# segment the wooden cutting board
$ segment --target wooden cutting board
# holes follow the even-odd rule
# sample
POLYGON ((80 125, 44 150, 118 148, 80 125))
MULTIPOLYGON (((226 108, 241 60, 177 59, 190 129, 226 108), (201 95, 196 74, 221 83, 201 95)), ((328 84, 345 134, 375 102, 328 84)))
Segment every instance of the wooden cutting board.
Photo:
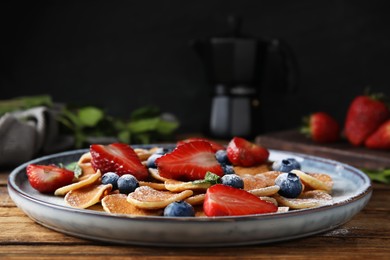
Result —
POLYGON ((256 143, 260 144, 265 147, 272 149, 297 152, 318 156, 335 160, 360 168, 377 169, 390 168, 390 150, 372 150, 362 147, 355 147, 351 145, 346 141, 341 141, 336 143, 323 145, 315 143, 297 130, 289 130, 278 132, 256 136, 256 143))

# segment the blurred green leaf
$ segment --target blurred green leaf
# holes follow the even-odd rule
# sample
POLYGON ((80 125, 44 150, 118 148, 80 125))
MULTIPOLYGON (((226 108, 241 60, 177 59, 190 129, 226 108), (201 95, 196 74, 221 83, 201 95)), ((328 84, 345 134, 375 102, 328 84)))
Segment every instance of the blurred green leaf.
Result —
POLYGON ((141 133, 143 134, 139 134, 135 136, 135 140, 136 139, 138 143, 145 144, 150 144, 151 142, 151 135, 146 133, 141 133))
POLYGON ((141 119, 134 121, 133 121, 128 124, 128 128, 131 132, 136 134, 145 132, 157 130, 158 125, 160 121, 160 117, 156 117, 154 118, 141 119))
POLYGON ((166 134, 170 134, 179 127, 179 123, 175 121, 176 122, 166 121, 160 120, 157 125, 157 127, 156 131, 161 134, 165 135, 166 134))
POLYGON ((375 181, 388 184, 390 183, 390 169, 371 170, 367 169, 362 169, 362 171, 366 173, 370 178, 373 181, 375 181))
POLYGON ((131 113, 130 120, 133 121, 149 118, 156 117, 160 115, 160 109, 156 107, 152 106, 145 106, 147 107, 142 107, 135 110, 131 113))
POLYGON ((128 130, 124 130, 119 132, 117 138, 118 136, 119 141, 125 143, 130 143, 131 141, 131 135, 129 131, 128 130))
POLYGON ((52 106, 53 104, 51 97, 48 95, 39 95, 35 96, 27 96, 19 97, 12 99, 4 100, 0 100, 0 116, 8 112, 10 112, 18 110, 27 109, 39 106, 52 106))
POLYGON ((82 126, 93 127, 95 126, 102 120, 104 116, 104 112, 100 109, 95 107, 85 107, 78 110, 79 125, 80 124, 82 126))

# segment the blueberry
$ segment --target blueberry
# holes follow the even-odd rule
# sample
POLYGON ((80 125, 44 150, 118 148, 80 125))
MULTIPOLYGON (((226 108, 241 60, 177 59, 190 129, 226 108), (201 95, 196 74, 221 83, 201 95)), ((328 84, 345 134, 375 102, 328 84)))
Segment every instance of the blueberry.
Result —
POLYGON ((222 165, 222 167, 225 175, 226 174, 235 174, 234 167, 231 165, 222 165))
POLYGON ((156 159, 162 156, 164 154, 160 153, 156 153, 152 154, 147 160, 146 163, 146 167, 151 168, 157 168, 157 165, 155 163, 156 159))
POLYGON ((138 181, 133 175, 129 174, 125 174, 121 176, 120 176, 117 182, 118 188, 120 193, 124 194, 128 194, 132 192, 138 187, 139 187, 139 183, 138 181))
POLYGON ((184 201, 180 201, 176 202, 173 202, 166 206, 166 207, 164 210, 164 216, 175 217, 191 217, 195 216, 195 211, 192 205, 184 201))
POLYGON ((164 154, 170 152, 170 149, 161 147, 160 147, 156 149, 154 153, 155 154, 164 154))
POLYGON ((275 161, 272 166, 273 170, 278 171, 285 172, 289 172, 294 169, 298 169, 299 170, 301 169, 301 165, 300 164, 296 159, 292 158, 287 158, 280 161, 275 161))
POLYGON ((243 189, 244 187, 244 183, 242 179, 238 175, 234 174, 229 174, 225 175, 221 178, 222 184, 234 187, 235 188, 243 189))
POLYGON ((113 187, 112 190, 116 190, 118 188, 117 183, 119 176, 114 172, 106 172, 108 173, 103 174, 101 179, 101 183, 104 184, 112 184, 113 187))
POLYGON ((222 165, 230 165, 231 163, 228 158, 227 153, 227 151, 225 150, 218 150, 215 154, 215 156, 218 162, 222 165))
POLYGON ((275 185, 276 185, 280 187, 280 189, 278 193, 282 196, 288 198, 294 198, 298 197, 301 193, 302 191, 302 184, 299 177, 295 174, 290 172, 291 173, 281 173, 275 180, 275 185))

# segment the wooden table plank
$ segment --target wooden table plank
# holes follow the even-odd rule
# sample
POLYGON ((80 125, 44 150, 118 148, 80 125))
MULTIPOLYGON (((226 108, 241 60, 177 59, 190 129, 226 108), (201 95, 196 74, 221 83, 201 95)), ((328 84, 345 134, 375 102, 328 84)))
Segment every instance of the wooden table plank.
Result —
POLYGON ((219 259, 270 259, 298 259, 307 258, 318 259, 320 253, 322 258, 347 259, 357 255, 362 258, 374 259, 388 259, 390 255, 390 248, 388 244, 390 237, 390 185, 380 184, 374 184, 373 196, 367 206, 349 222, 328 232, 294 240, 263 245, 259 245, 235 247, 199 248, 149 247, 125 245, 115 245, 76 238, 51 230, 36 223, 25 215, 12 201, 8 196, 6 182, 9 173, 0 173, 0 259, 22 259, 34 256, 44 259, 123 259, 123 257, 157 259, 198 259, 202 258, 219 259))

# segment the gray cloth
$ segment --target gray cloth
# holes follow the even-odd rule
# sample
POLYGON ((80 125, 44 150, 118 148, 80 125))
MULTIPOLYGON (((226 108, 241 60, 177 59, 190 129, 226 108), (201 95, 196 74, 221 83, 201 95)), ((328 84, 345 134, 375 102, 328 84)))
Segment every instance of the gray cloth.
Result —
POLYGON ((36 107, 31 109, 4 114, 0 119, 0 166, 14 166, 32 159, 40 153, 45 154, 60 151, 68 148, 73 145, 73 140, 69 137, 60 137, 58 133, 58 121, 55 119, 57 111, 44 107, 36 107))

